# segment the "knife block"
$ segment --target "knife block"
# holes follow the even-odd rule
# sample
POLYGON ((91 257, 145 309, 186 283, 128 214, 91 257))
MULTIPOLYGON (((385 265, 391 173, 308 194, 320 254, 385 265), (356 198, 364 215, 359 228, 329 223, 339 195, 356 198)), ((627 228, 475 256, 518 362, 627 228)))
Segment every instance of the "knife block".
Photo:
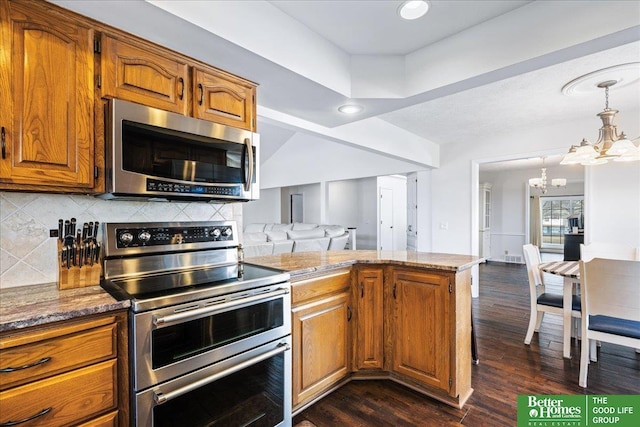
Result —
POLYGON ((100 262, 96 263, 92 266, 88 265, 84 265, 81 267, 73 265, 69 268, 61 262, 61 254, 62 244, 58 241, 58 252, 57 261, 59 273, 58 276, 58 286, 59 290, 78 288, 99 285, 101 277, 102 270, 100 262))

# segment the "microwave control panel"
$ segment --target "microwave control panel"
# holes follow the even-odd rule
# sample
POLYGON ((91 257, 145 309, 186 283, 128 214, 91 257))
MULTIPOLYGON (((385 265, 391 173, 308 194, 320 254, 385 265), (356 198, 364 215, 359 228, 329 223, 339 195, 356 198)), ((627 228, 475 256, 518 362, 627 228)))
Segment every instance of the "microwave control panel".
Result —
POLYGON ((177 194, 207 195, 228 196, 241 196, 242 194, 241 185, 222 186, 218 185, 212 185, 188 184, 171 182, 152 179, 147 179, 146 187, 147 191, 164 193, 177 194))

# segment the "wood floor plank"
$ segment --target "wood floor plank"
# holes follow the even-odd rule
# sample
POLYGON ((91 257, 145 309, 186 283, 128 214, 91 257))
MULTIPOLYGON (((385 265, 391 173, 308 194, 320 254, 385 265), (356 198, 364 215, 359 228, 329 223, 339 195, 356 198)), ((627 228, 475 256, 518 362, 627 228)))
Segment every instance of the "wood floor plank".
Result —
MULTIPOLYGON (((580 345, 578 340, 572 340, 572 360, 562 358, 562 320, 560 316, 546 315, 539 333, 534 334, 530 347, 523 343, 529 319, 529 296, 526 268, 522 265, 489 262, 480 266, 480 297, 472 300, 480 363, 472 367, 472 386, 475 391, 463 409, 452 408, 407 388, 389 381, 352 381, 299 414, 294 418, 294 425, 306 420, 318 427, 350 426, 425 426, 472 426, 516 426, 517 395, 580 394, 640 394, 640 355, 632 349, 605 343, 599 348, 598 363, 590 363, 587 390, 578 386, 580 345)), ((550 278, 547 291, 562 293, 562 281, 550 278)))

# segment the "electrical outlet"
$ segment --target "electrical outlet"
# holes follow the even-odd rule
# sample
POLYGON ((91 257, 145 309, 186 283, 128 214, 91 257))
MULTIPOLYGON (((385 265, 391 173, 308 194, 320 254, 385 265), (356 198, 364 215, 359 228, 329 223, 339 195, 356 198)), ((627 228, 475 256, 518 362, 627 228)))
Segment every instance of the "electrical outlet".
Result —
POLYGON ((505 250, 504 253, 506 255, 508 255, 509 251, 508 253, 508 250, 505 250))

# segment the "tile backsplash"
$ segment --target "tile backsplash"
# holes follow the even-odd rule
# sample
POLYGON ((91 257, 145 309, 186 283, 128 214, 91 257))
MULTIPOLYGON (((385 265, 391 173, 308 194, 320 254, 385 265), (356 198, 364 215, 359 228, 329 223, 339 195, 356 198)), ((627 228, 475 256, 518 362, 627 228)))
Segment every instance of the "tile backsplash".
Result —
POLYGON ((0 192, 0 288, 57 282, 56 239, 49 237, 49 229, 57 229, 58 219, 76 218, 78 223, 93 221, 108 222, 195 221, 218 220, 235 220, 238 224, 238 229, 242 231, 242 203, 218 204, 210 203, 136 202, 115 200, 108 201, 85 195, 67 195, 32 193, 0 192))

